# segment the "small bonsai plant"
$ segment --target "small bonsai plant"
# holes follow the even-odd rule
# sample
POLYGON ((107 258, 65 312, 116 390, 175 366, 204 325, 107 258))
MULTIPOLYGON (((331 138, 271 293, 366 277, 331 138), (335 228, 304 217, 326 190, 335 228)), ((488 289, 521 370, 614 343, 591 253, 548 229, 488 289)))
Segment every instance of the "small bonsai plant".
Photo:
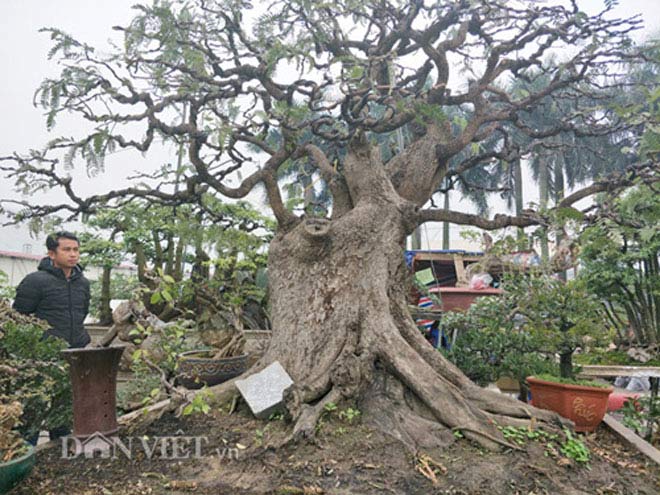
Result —
POLYGON ((505 293, 502 297, 480 298, 465 312, 449 312, 443 315, 443 327, 451 336, 456 330, 456 337, 453 347, 441 351, 477 384, 484 385, 504 377, 510 377, 522 385, 520 391, 521 399, 527 397, 524 381, 530 375, 555 372, 557 368, 556 364, 540 351, 542 343, 538 336, 526 331, 520 324, 520 319, 514 316, 518 303, 517 294, 505 293))
POLYGON ((606 332, 599 317, 599 305, 597 300, 592 294, 588 293, 582 280, 576 279, 567 282, 543 273, 516 275, 505 283, 505 288, 518 302, 516 313, 524 319, 521 326, 538 340, 543 352, 559 355, 559 375, 564 380, 575 380, 575 370, 573 364, 573 354, 579 348, 584 348, 585 344, 595 342, 604 336, 606 332))

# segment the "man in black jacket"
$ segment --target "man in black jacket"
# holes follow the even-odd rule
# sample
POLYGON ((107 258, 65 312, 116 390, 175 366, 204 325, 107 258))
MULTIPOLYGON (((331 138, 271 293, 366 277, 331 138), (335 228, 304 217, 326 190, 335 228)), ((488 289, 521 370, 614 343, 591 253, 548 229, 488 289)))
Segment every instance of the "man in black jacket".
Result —
POLYGON ((26 276, 17 287, 13 308, 20 313, 32 314, 48 322, 51 327, 45 334, 64 339, 71 348, 85 347, 90 341, 90 336, 82 325, 88 312, 90 299, 90 283, 83 275, 79 262, 79 242, 74 234, 62 231, 48 236, 46 242, 49 256, 42 259, 37 271, 26 276))

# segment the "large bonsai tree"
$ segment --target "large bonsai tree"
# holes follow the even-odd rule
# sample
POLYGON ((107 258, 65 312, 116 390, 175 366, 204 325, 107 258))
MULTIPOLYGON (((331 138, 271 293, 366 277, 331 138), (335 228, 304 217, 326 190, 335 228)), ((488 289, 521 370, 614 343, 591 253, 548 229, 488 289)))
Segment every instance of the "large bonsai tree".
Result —
MULTIPOLYGON (((498 215, 491 219, 456 211, 424 208, 444 178, 524 155, 528 150, 511 144, 510 129, 526 134, 535 147, 559 133, 600 135, 621 127, 616 115, 580 104, 582 97, 603 97, 616 84, 621 60, 633 56, 628 35, 641 24, 639 19, 613 19, 608 11, 589 18, 574 1, 552 3, 461 0, 457 1, 333 0, 319 4, 305 0, 276 1, 259 15, 246 0, 188 0, 139 5, 135 19, 122 30, 126 40, 114 53, 101 53, 56 29, 47 29, 55 43, 51 53, 64 66, 60 77, 44 81, 36 98, 46 110, 49 128, 62 113, 79 115, 93 127, 86 137, 53 139, 43 152, 7 158, 4 167, 25 187, 61 187, 71 201, 53 206, 25 204, 19 219, 59 212, 90 213, 99 205, 141 197, 168 204, 194 202, 209 193, 239 199, 262 187, 279 227, 269 251, 269 284, 273 337, 269 349, 254 369, 278 359, 296 382, 286 401, 296 435, 311 435, 326 403, 358 398, 366 417, 410 445, 442 440, 441 430, 460 429, 465 436, 491 449, 504 442, 491 420, 518 425, 533 415, 543 420, 555 417, 477 387, 422 339, 406 309, 407 272, 401 252, 408 234, 425 221, 446 221, 489 229, 545 223, 545 216, 528 210, 521 216, 498 215), (194 171, 185 175, 185 187, 169 190, 166 184, 139 185, 86 198, 79 196, 63 169, 80 158, 99 170, 106 154, 122 147, 145 152, 163 139, 185 147, 194 171), (312 167, 333 197, 330 215, 301 216, 285 207, 279 173, 293 166, 312 167), (542 126, 529 125, 528 113, 541 99, 549 97, 572 102, 560 116, 542 126), (533 90, 515 93, 506 90, 511 79, 538 79, 533 90), (463 153, 461 162, 449 169, 448 162, 463 153), (549 60, 564 49, 560 64, 549 60), (463 115, 457 124, 447 116, 463 115)), ((642 167, 564 196, 557 207, 566 208, 595 192, 627 186, 642 167)))

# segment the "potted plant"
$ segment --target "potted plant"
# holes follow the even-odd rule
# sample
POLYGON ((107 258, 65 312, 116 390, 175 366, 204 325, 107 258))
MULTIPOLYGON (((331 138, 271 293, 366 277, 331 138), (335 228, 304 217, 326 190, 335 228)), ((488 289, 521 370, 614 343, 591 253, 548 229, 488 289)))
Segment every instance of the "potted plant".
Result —
POLYGON ((531 334, 522 327, 520 318, 512 317, 518 304, 514 294, 508 292, 498 298, 480 298, 465 312, 450 312, 443 315, 443 329, 450 335, 457 334, 450 349, 443 350, 444 354, 475 382, 484 385, 493 382, 504 392, 518 395, 525 402, 528 394, 524 379, 531 374, 554 372, 558 366, 541 351, 541 343, 536 335, 531 334))
POLYGON ((33 447, 37 442, 40 430, 64 429, 71 423, 71 392, 66 364, 61 360, 59 353, 67 344, 55 338, 42 339, 44 323, 12 311, 6 302, 0 301, 0 312, 3 316, 0 322, 0 407, 0 493, 7 491, 29 473, 35 461, 33 447))
POLYGON ((238 311, 224 311, 216 305, 210 304, 197 319, 198 328, 201 340, 207 348, 190 350, 179 354, 177 365, 177 382, 189 389, 197 389, 205 385, 211 386, 224 382, 241 374, 247 369, 248 361, 248 355, 244 351, 246 341, 243 331, 243 323, 240 318, 238 311))
POLYGON ((249 367, 250 357, 246 351, 247 329, 258 329, 266 327, 267 319, 264 310, 265 289, 259 286, 252 273, 256 264, 250 261, 242 262, 248 266, 243 266, 231 255, 229 264, 225 258, 216 259, 216 277, 210 281, 197 281, 194 288, 196 302, 198 306, 196 313, 196 325, 200 339, 206 348, 197 349, 181 353, 178 358, 177 371, 177 382, 188 388, 199 388, 204 385, 213 386, 240 375, 249 367))
POLYGON ((527 382, 530 386, 533 404, 537 407, 553 410, 574 422, 576 431, 586 432, 594 430, 606 413, 608 397, 613 390, 612 386, 603 386, 596 382, 576 380, 572 357, 578 347, 583 347, 589 340, 594 341, 605 334, 598 311, 598 303, 594 296, 588 293, 582 280, 566 281, 541 273, 516 276, 514 281, 506 286, 506 290, 518 294, 519 304, 517 311, 524 319, 523 327, 540 340, 542 348, 545 352, 559 355, 559 377, 549 374, 528 377, 527 382))
MULTIPOLYGON (((20 418, 24 412, 20 402, 15 401, 8 403, 0 401, 0 493, 6 493, 30 473, 35 461, 35 451, 33 446, 23 439, 17 429, 20 423, 20 418)), ((1 365, 3 368, 0 372, 6 373, 15 372, 5 365, 1 365)))
POLYGON ((0 325, 0 357, 4 366, 0 372, 0 397, 5 403, 15 401, 21 404, 23 412, 18 430, 25 439, 36 445, 40 430, 57 430, 72 425, 72 397, 68 366, 59 353, 68 346, 63 340, 54 338, 43 339, 43 326, 33 323, 16 323, 12 321, 2 321, 0 325))

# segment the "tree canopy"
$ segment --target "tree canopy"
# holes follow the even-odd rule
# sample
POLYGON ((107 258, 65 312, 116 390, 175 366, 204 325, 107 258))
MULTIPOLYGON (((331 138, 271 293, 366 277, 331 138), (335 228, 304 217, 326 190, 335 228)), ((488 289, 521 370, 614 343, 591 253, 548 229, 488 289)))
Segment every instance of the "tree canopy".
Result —
MULTIPOLYGON (((604 98, 622 83, 626 61, 635 57, 629 35, 641 26, 641 20, 612 18, 609 5, 596 16, 587 16, 575 1, 552 4, 490 0, 449 2, 339 1, 318 5, 307 0, 274 1, 266 10, 254 8, 248 1, 162 1, 136 6, 136 16, 128 26, 114 28, 124 33, 124 44, 111 53, 102 53, 56 28, 46 29, 54 43, 49 55, 64 66, 59 77, 43 81, 35 101, 47 111, 47 128, 53 129, 60 115, 71 112, 90 124, 92 132, 79 138, 54 138, 44 150, 5 158, 2 168, 28 191, 59 186, 68 196, 67 204, 36 207, 22 201, 18 219, 58 212, 87 212, 109 200, 145 197, 171 204, 198 201, 207 188, 229 198, 244 198, 255 186, 262 186, 280 226, 292 225, 297 219, 285 206, 277 181, 279 169, 311 162, 332 193, 333 217, 341 216, 359 200, 357 175, 374 175, 365 161, 328 152, 359 142, 376 143, 405 125, 409 144, 386 162, 386 177, 400 196, 416 207, 422 207, 448 174, 462 177, 474 167, 526 153, 516 136, 523 135, 533 146, 556 135, 597 136, 628 128, 614 113, 579 103, 604 98), (185 145, 192 168, 179 192, 157 181, 148 187, 135 186, 85 198, 76 193, 66 170, 81 158, 91 170, 103 169, 104 157, 120 147, 146 151, 160 139, 185 145), (541 104, 563 110, 556 117, 529 121, 528 113, 541 104), (524 90, 509 91, 511 81, 525 81, 524 90), (448 116, 461 114, 458 126, 448 116), (447 167, 456 156, 460 163, 447 167)), ((492 228, 533 223, 533 219, 508 217, 489 220, 446 210, 425 210, 411 221, 446 220, 492 228)), ((567 206, 588 193, 580 191, 561 200, 567 206)), ((589 194, 612 186, 594 184, 589 194)))

